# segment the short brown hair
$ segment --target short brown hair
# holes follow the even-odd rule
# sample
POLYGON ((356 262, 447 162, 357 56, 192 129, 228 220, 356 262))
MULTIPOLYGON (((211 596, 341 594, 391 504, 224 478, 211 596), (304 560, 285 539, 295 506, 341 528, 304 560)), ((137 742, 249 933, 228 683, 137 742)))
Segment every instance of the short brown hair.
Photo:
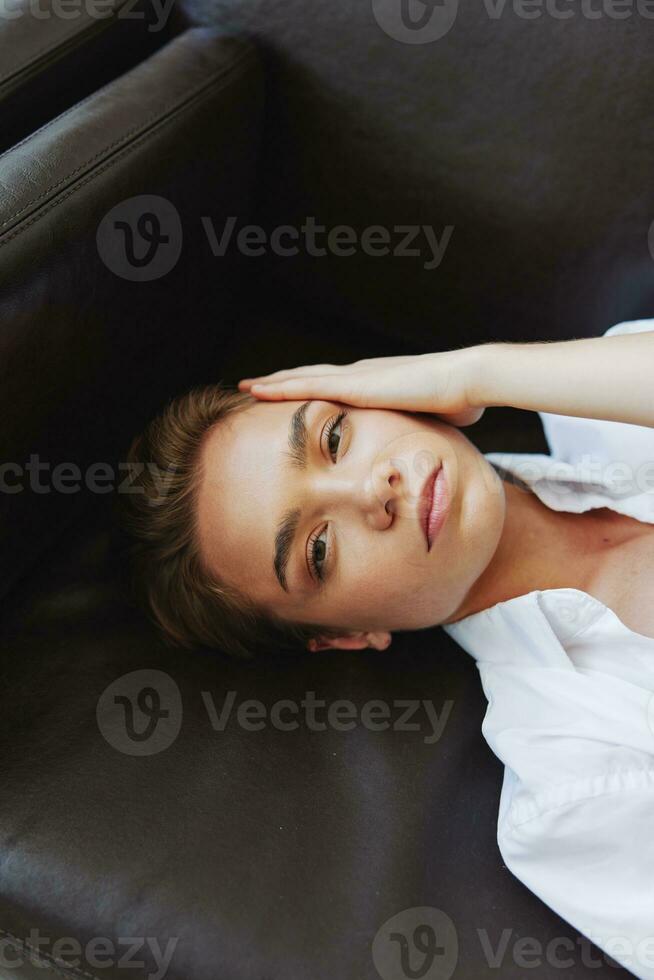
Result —
POLYGON ((127 550, 131 566, 131 589, 169 644, 193 647, 198 645, 216 647, 234 656, 248 659, 267 647, 304 651, 308 640, 320 635, 335 636, 352 630, 317 625, 292 623, 273 616, 203 567, 197 525, 197 502, 201 472, 201 451, 208 432, 227 417, 247 409, 256 401, 249 393, 218 383, 197 387, 171 401, 133 441, 127 455, 130 485, 117 499, 117 517, 131 540, 127 550))

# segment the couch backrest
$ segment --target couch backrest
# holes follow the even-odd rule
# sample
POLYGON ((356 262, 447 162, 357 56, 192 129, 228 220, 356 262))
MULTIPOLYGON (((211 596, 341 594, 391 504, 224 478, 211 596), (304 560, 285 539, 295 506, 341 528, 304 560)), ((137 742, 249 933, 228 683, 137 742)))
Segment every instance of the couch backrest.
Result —
POLYGON ((636 3, 494 0, 311 0, 182 0, 195 19, 251 34, 265 55, 268 98, 264 201, 268 224, 300 226, 309 215, 328 229, 343 225, 353 228, 359 241, 348 256, 347 234, 325 255, 276 256, 269 277, 288 293, 303 292, 308 303, 374 325, 396 339, 413 341, 420 349, 492 338, 532 339, 596 335, 617 321, 653 314, 654 270, 647 234, 654 217, 654 139, 650 119, 654 77, 652 4, 636 3), (414 226, 413 254, 401 255, 402 225, 414 226), (362 244, 363 232, 380 225, 389 238, 386 255, 382 238, 362 244), (437 255, 421 227, 431 226, 438 242, 437 255))

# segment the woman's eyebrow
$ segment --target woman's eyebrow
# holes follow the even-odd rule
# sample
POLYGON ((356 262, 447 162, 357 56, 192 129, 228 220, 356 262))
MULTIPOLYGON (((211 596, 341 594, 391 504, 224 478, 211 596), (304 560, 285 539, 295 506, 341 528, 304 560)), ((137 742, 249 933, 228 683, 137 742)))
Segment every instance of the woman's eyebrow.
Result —
POLYGON ((311 402, 307 400, 300 405, 294 412, 290 420, 288 434, 289 455, 294 466, 300 469, 305 469, 307 462, 307 448, 309 436, 308 429, 306 423, 306 413, 311 402))
POLYGON ((282 588, 287 592, 289 591, 286 578, 287 567, 292 551, 294 538, 300 517, 300 511, 297 509, 286 512, 279 525, 275 539, 275 549, 273 563, 275 574, 282 588))
MULTIPOLYGON (((275 537, 275 542, 273 560, 273 568, 278 581, 285 592, 289 591, 286 577, 287 569, 291 554, 296 530, 300 521, 301 513, 299 509, 291 509, 286 512, 279 523, 275 537)), ((309 433, 306 423, 306 412, 311 403, 309 399, 300 405, 294 412, 290 420, 288 432, 288 442, 289 450, 286 455, 290 456, 292 466, 301 469, 305 469, 307 464, 307 450, 309 438, 309 433)))

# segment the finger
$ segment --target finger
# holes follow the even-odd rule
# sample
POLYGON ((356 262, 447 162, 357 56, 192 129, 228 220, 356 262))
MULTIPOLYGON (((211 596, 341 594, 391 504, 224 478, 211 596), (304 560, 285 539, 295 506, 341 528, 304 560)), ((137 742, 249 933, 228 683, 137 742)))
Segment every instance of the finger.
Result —
POLYGON ((372 407, 376 396, 365 394, 357 376, 341 377, 334 374, 314 377, 300 377, 278 382, 251 386, 251 394, 262 400, 294 400, 317 399, 339 401, 361 407, 372 407))
POLYGON ((330 374, 344 374, 348 372, 357 372, 376 369, 380 366, 391 367, 414 361, 415 355, 402 355, 396 356, 374 358, 361 360, 341 365, 327 363, 298 366, 294 368, 283 369, 264 375, 241 379, 238 383, 238 387, 247 391, 254 384, 266 384, 301 377, 307 377, 324 376, 330 374))
POLYGON ((241 379, 239 385, 244 384, 263 383, 276 382, 296 377, 322 375, 342 370, 344 366, 333 365, 329 364, 317 364, 313 365, 304 365, 293 368, 283 369, 264 375, 241 379))

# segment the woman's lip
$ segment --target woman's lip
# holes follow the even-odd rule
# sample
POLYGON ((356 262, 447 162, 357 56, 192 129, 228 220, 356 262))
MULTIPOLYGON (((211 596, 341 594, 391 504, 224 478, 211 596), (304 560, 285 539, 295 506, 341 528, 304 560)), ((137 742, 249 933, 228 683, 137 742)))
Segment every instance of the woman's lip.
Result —
POLYGON ((438 533, 446 518, 449 506, 449 495, 445 469, 441 466, 436 476, 433 487, 432 501, 428 517, 427 531, 428 551, 429 551, 438 533))
POLYGON ((434 493, 434 487, 437 476, 440 471, 442 465, 440 462, 429 475, 424 482, 420 497, 419 512, 420 522, 427 546, 428 552, 431 546, 429 530, 430 515, 432 509, 434 493))
POLYGON ((420 520, 428 551, 430 551, 433 543, 446 517, 449 505, 449 499, 447 483, 442 462, 438 465, 427 478, 423 486, 420 499, 420 520))

